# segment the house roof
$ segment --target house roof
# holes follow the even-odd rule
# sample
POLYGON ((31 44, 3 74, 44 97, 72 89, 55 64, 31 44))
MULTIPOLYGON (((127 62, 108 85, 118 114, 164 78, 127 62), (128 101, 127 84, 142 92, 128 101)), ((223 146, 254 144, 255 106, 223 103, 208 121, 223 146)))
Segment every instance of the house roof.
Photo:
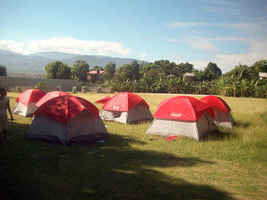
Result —
POLYGON ((104 72, 104 70, 98 70, 100 71, 94 70, 92 70, 87 73, 89 74, 103 74, 104 72))
POLYGON ((185 76, 189 76, 194 77, 195 76, 194 73, 190 73, 188 72, 183 75, 185 78, 185 76))
POLYGON ((259 72, 259 77, 262 77, 267 78, 267 73, 265 72, 259 72))

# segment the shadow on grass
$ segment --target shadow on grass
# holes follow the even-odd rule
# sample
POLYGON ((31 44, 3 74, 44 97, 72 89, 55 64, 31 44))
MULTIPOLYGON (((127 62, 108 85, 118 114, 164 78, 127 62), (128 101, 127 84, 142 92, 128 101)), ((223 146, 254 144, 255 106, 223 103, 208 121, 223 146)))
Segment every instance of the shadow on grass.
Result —
POLYGON ((233 139, 237 138, 237 135, 232 132, 229 132, 229 129, 220 128, 219 130, 216 130, 209 133, 202 138, 202 141, 213 141, 224 140, 233 139))
POLYGON ((251 124, 252 123, 240 121, 235 121, 234 124, 235 127, 246 128, 248 128, 251 124))
MULTIPOLYGON (((17 137, 16 143, 6 144, 0 153, 0 195, 6 199, 76 199, 92 199, 96 200, 127 199, 131 200, 136 199, 140 200, 159 199, 232 199, 228 193, 217 189, 208 185, 190 183, 180 178, 177 174, 177 167, 183 173, 183 168, 193 167, 199 165, 211 165, 215 163, 208 161, 193 157, 178 157, 171 154, 148 150, 141 150, 132 147, 132 144, 144 144, 136 139, 129 137, 123 137, 114 133, 108 138, 104 144, 83 146, 78 145, 64 146, 53 145, 42 142, 37 143, 26 140, 22 137, 17 137), (158 170, 163 168, 170 171, 163 173, 158 170), (175 173, 172 172, 168 167, 175 167, 175 173)), ((15 130, 25 131, 26 127, 16 127, 14 123, 10 128, 11 132, 15 130)))
POLYGON ((18 139, 22 139, 24 136, 24 135, 28 129, 29 127, 29 125, 25 124, 17 123, 14 121, 9 121, 8 126, 8 140, 11 142, 13 142, 18 139))
POLYGON ((122 146, 129 146, 129 144, 137 144, 144 145, 147 143, 142 141, 136 140, 133 136, 132 138, 129 134, 129 136, 122 136, 115 133, 109 133, 109 135, 107 139, 107 140, 109 144, 110 145, 117 146, 115 147, 122 146))

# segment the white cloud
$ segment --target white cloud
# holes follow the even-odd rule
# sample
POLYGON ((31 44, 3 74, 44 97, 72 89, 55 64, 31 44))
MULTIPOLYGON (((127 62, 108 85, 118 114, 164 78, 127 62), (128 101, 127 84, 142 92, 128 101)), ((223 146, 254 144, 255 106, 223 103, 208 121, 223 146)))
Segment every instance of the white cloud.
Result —
POLYGON ((55 51, 68 53, 85 54, 104 55, 111 56, 116 55, 125 56, 129 54, 130 50, 123 47, 120 43, 116 42, 100 41, 93 41, 79 40, 74 38, 68 37, 63 37, 61 38, 52 38, 45 40, 35 40, 27 42, 18 42, 10 40, 0 40, 0 49, 10 50, 18 53, 27 54, 38 52, 51 51, 55 51))
POLYGON ((188 22, 182 21, 176 21, 172 22, 169 22, 167 25, 168 27, 173 28, 182 28, 189 27, 187 28, 204 27, 221 27, 223 28, 228 27, 232 27, 232 24, 226 23, 214 23, 206 22, 192 21, 188 22))
POLYGON ((216 53, 220 52, 220 49, 216 47, 215 43, 214 45, 213 42, 214 41, 245 41, 245 38, 237 37, 212 37, 208 38, 202 37, 197 37, 195 38, 187 39, 185 40, 191 47, 199 49, 202 49, 210 53, 216 53))
POLYGON ((264 39, 266 38, 267 30, 267 19, 265 18, 257 18, 259 19, 255 21, 250 23, 241 23, 231 24, 231 28, 232 27, 238 31, 242 34, 245 35, 250 38, 260 38, 264 39))
POLYGON ((245 38, 239 37, 200 37, 190 37, 186 36, 185 38, 181 39, 175 39, 171 38, 167 39, 168 42, 173 43, 185 43, 195 49, 200 49, 205 51, 206 52, 215 54, 221 51, 220 50, 220 49, 216 47, 216 45, 212 42, 217 41, 246 41, 245 38))
POLYGON ((221 69, 224 72, 230 71, 232 69, 236 66, 240 64, 247 65, 249 66, 253 64, 257 61, 264 59, 267 59, 267 39, 265 40, 250 40, 249 43, 250 47, 246 53, 238 54, 221 54, 219 53, 214 56, 212 60, 197 60, 190 62, 198 69, 202 69, 207 66, 208 62, 215 62, 221 69))
POLYGON ((202 38, 206 40, 217 41, 244 41, 245 39, 246 38, 238 37, 214 37, 210 38, 202 38))
POLYGON ((0 49, 13 51, 19 53, 23 52, 24 50, 24 45, 26 45, 22 42, 18 42, 10 40, 0 40, 0 49))
POLYGON ((188 27, 203 26, 212 26, 215 24, 212 24, 204 22, 173 22, 168 25, 173 28, 182 27, 188 27))
POLYGON ((185 43, 189 45, 193 48, 201 49, 210 52, 218 52, 219 50, 211 41, 211 39, 206 38, 190 37, 191 38, 187 37, 189 38, 179 39, 181 40, 173 39, 167 39, 168 42, 175 43, 185 43))
POLYGON ((142 59, 146 59, 150 56, 149 55, 145 53, 142 53, 138 56, 142 59))
MULTIPOLYGON (((192 59, 188 61, 193 64, 198 69, 202 69, 207 66, 208 62, 215 62, 221 68, 224 73, 230 70, 235 66, 239 64, 251 65, 258 61, 262 59, 267 59, 267 41, 266 37, 267 33, 267 24, 266 17, 260 17, 252 22, 246 22, 227 24, 218 24, 215 26, 224 26, 224 28, 231 28, 239 33, 240 37, 235 37, 231 36, 227 37, 222 37, 218 36, 206 38, 204 37, 193 37, 185 36, 185 38, 177 40, 178 39, 168 39, 168 42, 185 42, 193 48, 201 49, 207 52, 212 56, 210 60, 207 59, 203 60, 194 60, 193 56, 190 56, 192 59), (223 53, 218 49, 214 43, 216 41, 241 41, 247 45, 246 53, 233 53, 231 54, 223 53)), ((205 23, 190 23, 187 25, 197 25, 195 26, 205 25, 205 23)), ((186 25, 187 23, 183 24, 186 25)))
POLYGON ((210 12, 210 13, 214 13, 218 15, 224 14, 223 15, 227 14, 227 15, 236 17, 240 17, 242 13, 242 9, 240 7, 236 6, 233 7, 233 5, 225 5, 221 4, 223 5, 209 5, 204 8, 204 10, 210 12), (226 8, 227 6, 227 10, 226 8))
MULTIPOLYGON (((266 38, 267 30, 267 17, 265 16, 261 16, 259 17, 255 17, 253 20, 249 21, 245 21, 238 23, 216 23, 200 22, 194 21, 196 22, 172 22, 167 25, 172 28, 176 28, 187 27, 192 29, 190 29, 190 33, 195 32, 201 35, 201 31, 197 31, 196 28, 199 27, 203 27, 207 26, 212 27, 219 27, 228 30, 235 31, 244 37, 257 37, 266 38)), ((232 37, 228 37, 228 39, 223 37, 223 40, 233 40, 230 38, 237 39, 239 38, 232 37)), ((216 38, 215 36, 212 40, 213 40, 217 39, 216 38)))
MULTIPOLYGON (((208 62, 215 62, 221 68, 223 72, 227 72, 237 65, 240 64, 249 65, 249 66, 262 59, 267 59, 267 16, 263 12, 259 12, 258 15, 250 16, 245 15, 236 19, 240 22, 220 23, 211 23, 203 21, 192 21, 190 22, 178 21, 167 24, 171 28, 188 28, 189 30, 186 35, 180 32, 180 38, 174 38, 166 40, 172 43, 183 43, 187 44, 194 49, 200 49, 207 53, 208 59, 198 60, 194 59, 194 55, 189 55, 184 59, 179 58, 179 62, 182 62, 186 60, 191 63, 198 69, 202 69, 207 66, 208 62), (216 41, 241 42, 247 46, 244 53, 223 53, 216 45, 216 41), (227 36, 219 35, 214 32, 209 33, 214 37, 202 37, 200 36, 208 33, 210 29, 205 29, 205 32, 201 31, 203 27, 215 28, 219 28, 228 33, 233 33, 233 35, 227 36)), ((210 5, 210 11, 229 13, 233 16, 240 15, 241 11, 242 5, 236 4, 231 1, 213 1, 210 5), (225 7, 227 7, 227 11, 225 12, 225 7), (229 5, 232 5, 229 10, 229 5)), ((267 6, 263 7, 266 11, 267 6)), ((178 60, 177 58, 172 60, 178 60)))
POLYGON ((197 38, 195 39, 187 39, 186 41, 191 47, 199 49, 202 49, 209 52, 218 52, 219 50, 211 41, 204 38, 203 39, 201 38, 197 38))

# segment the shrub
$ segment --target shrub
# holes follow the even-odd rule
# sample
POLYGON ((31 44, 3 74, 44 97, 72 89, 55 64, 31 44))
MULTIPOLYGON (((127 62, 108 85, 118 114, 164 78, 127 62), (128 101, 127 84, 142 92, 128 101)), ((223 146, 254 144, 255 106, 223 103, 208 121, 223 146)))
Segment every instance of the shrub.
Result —
POLYGON ((41 90, 45 90, 44 91, 48 88, 47 87, 45 83, 41 81, 42 82, 38 82, 35 86, 34 88, 41 90))

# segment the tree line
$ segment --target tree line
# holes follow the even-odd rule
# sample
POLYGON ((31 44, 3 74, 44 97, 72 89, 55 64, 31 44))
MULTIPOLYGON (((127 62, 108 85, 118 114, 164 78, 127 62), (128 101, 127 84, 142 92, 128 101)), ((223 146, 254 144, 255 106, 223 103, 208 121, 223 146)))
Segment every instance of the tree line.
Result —
POLYGON ((104 74, 100 76, 93 76, 88 80, 87 76, 90 69, 90 66, 84 61, 79 60, 75 62, 73 66, 69 67, 65 64, 59 61, 48 64, 45 68, 47 78, 67 78, 80 80, 88 84, 91 83, 96 83, 103 87, 112 87, 113 90, 118 91, 146 92, 159 93, 173 93, 196 94, 213 94, 218 95, 233 96, 237 97, 241 96, 248 97, 267 97, 267 79, 260 79, 259 72, 267 72, 267 60, 261 60, 253 64, 252 66, 242 65, 235 66, 232 70, 224 74, 222 72, 216 63, 211 62, 202 70, 195 69, 193 65, 189 63, 183 63, 177 64, 168 60, 160 60, 149 63, 145 62, 141 63, 134 61, 129 64, 125 64, 117 68, 114 63, 108 63, 105 67, 96 66, 92 67, 92 70, 104 70, 104 74), (194 80, 190 81, 186 81, 183 76, 187 73, 190 73, 194 75, 194 80))
MULTIPOLYGON (((83 81, 85 85, 96 84, 101 87, 110 87, 115 91, 147 92, 158 93, 173 93, 196 94, 209 94, 231 96, 240 97, 238 96, 251 97, 267 97, 267 79, 260 79, 259 72, 267 72, 267 60, 262 60, 255 62, 252 66, 244 65, 235 66, 231 71, 223 74, 221 70, 216 63, 211 62, 202 70, 195 69, 193 65, 187 62, 178 64, 167 60, 160 60, 148 63, 146 62, 138 63, 136 60, 129 64, 125 64, 117 68, 115 63, 109 63, 103 67, 97 66, 90 66, 86 61, 78 60, 71 67, 59 61, 57 61, 50 63, 45 66, 46 76, 47 78, 56 79, 73 79, 83 81), (88 72, 91 70, 104 70, 103 75, 97 74, 88 77, 88 72), (185 81, 184 74, 189 73, 194 75, 193 80, 189 81, 185 81)), ((0 66, 0 72, 6 73, 5 67, 0 66)))
MULTIPOLYGON (((98 83, 103 83, 106 81, 110 82, 111 80, 123 82, 126 81, 137 81, 141 79, 150 79, 147 77, 150 77, 155 81, 160 78, 165 77, 169 77, 173 76, 178 77, 182 77, 187 72, 194 73, 198 81, 207 80, 212 80, 217 78, 222 75, 221 69, 214 63, 210 62, 207 66, 203 71, 194 69, 193 65, 189 63, 183 63, 177 64, 173 62, 166 60, 160 60, 153 63, 139 63, 136 61, 134 61, 130 64, 123 64, 120 68, 116 68, 116 64, 112 63, 108 63, 105 67, 95 66, 90 70, 105 70, 102 79, 98 79, 98 83)), ((49 64, 45 66, 46 74, 46 78, 59 79, 76 79, 82 81, 88 81, 87 77, 90 67, 87 62, 82 60, 78 60, 70 67, 60 61, 56 61, 49 64)))
POLYGON ((260 79, 259 72, 267 72, 267 61, 265 60, 258 61, 251 66, 243 65, 239 65, 230 71, 224 74, 222 72, 216 63, 211 62, 202 70, 194 69, 193 65, 189 63, 183 63, 177 64, 164 60, 141 64, 137 67, 137 62, 130 66, 124 66, 118 69, 118 70, 111 82, 112 87, 116 90, 121 91, 149 92, 160 93, 173 93, 196 94, 209 94, 230 96, 241 97, 239 96, 250 97, 267 97, 267 79, 260 79), (194 74, 195 80, 193 81, 186 81, 183 76, 187 72, 194 74), (138 71, 139 68, 139 76, 136 76, 137 73, 133 73, 133 71, 138 71))
POLYGON ((0 66, 0 76, 7 76, 7 71, 5 66, 1 65, 0 66))
MULTIPOLYGON (((113 90, 118 91, 146 92, 161 93, 173 93, 196 94, 213 94, 218 95, 233 96, 237 97, 241 96, 248 97, 267 97, 267 79, 260 79, 259 72, 267 72, 267 60, 261 60, 253 64, 252 66, 242 65, 235 66, 232 70, 224 74, 222 72, 216 63, 211 62, 202 70, 195 69, 193 65, 189 63, 182 63, 178 64, 165 60, 159 60, 149 63, 145 62, 141 63, 134 61, 129 64, 125 64, 117 68, 114 63, 109 63, 103 67, 95 66, 91 69, 98 70, 104 70, 104 74, 100 76, 93 76, 89 81, 86 76, 90 68, 86 61, 77 61, 73 66, 68 69, 63 69, 64 64, 62 62, 60 67, 55 67, 58 61, 47 65, 46 68, 48 78, 61 78, 55 76, 51 76, 52 72, 56 75, 58 71, 62 72, 62 77, 65 77, 64 73, 68 72, 68 77, 91 83, 96 83, 103 87, 112 87, 113 90), (186 81, 184 77, 185 73, 192 73, 194 76, 192 81, 186 81), (53 69, 54 69, 57 68, 54 73, 53 69)), ((66 64, 64 68, 68 68, 66 64)))

